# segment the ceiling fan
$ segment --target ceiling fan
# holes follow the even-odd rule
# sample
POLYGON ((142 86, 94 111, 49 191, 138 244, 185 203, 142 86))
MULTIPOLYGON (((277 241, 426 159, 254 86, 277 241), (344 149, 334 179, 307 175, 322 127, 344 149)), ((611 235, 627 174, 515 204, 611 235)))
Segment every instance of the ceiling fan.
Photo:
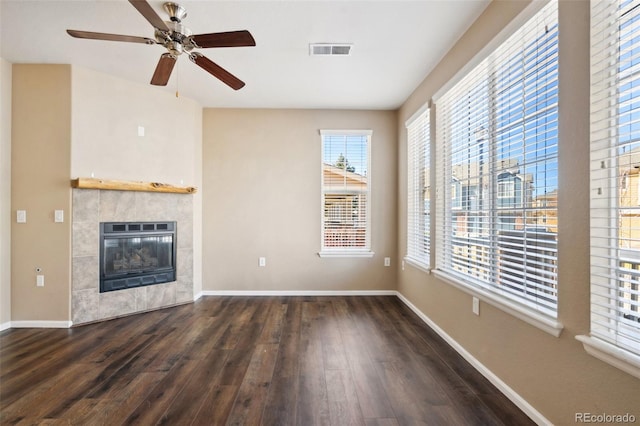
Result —
POLYGON ((164 3, 163 7, 171 20, 166 22, 161 19, 146 0, 128 0, 155 29, 154 39, 143 37, 73 30, 68 29, 67 33, 73 37, 88 39, 140 43, 151 45, 160 44, 168 50, 161 55, 150 83, 153 85, 166 86, 178 56, 185 52, 191 61, 235 90, 242 88, 245 83, 194 49, 205 48, 256 46, 255 41, 249 31, 244 30, 193 35, 191 31, 180 22, 188 15, 186 9, 177 3, 170 2, 164 3))

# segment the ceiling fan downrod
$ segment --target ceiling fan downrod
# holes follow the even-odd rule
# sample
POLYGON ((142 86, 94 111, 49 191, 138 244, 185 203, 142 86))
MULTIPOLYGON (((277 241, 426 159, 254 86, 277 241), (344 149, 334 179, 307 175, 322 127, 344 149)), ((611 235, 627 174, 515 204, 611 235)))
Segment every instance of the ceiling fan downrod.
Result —
POLYGON ((170 2, 166 2, 163 6, 164 10, 166 11, 169 16, 171 21, 180 23, 183 19, 187 17, 187 12, 185 8, 180 5, 176 3, 170 2))

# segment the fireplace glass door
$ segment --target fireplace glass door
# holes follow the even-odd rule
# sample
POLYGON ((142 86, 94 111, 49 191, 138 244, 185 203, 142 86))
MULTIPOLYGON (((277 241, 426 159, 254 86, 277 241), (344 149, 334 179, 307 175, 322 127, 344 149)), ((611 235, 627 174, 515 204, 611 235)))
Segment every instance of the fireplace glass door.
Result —
POLYGON ((173 268, 172 257, 173 239, 171 235, 159 235, 155 236, 131 237, 105 238, 104 242, 105 248, 105 266, 104 268, 106 276, 122 274, 140 273, 173 268))
POLYGON ((101 254, 101 292, 169 282, 175 280, 175 222, 169 222, 162 225, 146 223, 120 224, 104 223, 101 230, 102 241, 101 254))

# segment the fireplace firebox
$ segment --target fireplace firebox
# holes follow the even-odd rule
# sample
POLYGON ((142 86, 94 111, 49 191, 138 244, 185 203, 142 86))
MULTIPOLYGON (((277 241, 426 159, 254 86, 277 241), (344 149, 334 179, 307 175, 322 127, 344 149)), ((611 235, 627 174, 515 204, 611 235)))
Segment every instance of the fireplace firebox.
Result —
POLYGON ((100 224, 100 293, 105 292, 171 282, 176 280, 176 222, 105 222, 100 224))

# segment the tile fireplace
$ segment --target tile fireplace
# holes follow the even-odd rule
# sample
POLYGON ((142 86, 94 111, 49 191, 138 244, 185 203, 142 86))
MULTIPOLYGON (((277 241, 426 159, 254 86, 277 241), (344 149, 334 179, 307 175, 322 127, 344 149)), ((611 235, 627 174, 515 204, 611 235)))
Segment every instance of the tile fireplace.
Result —
MULTIPOLYGON (((194 301, 194 219, 193 196, 181 194, 73 188, 72 233, 72 320, 75 325, 97 321, 194 301), (132 280, 122 289, 120 283, 116 283, 118 291, 101 291, 101 276, 104 269, 101 236, 101 228, 104 235, 110 235, 109 245, 119 253, 120 259, 114 252, 110 273, 119 274, 127 272, 132 280), (157 266, 174 268, 173 277, 170 281, 148 285, 139 273, 143 273, 157 262, 157 266), (109 232, 105 233, 102 224, 112 224, 109 232), (140 235, 129 239, 129 230, 140 235), (167 239, 174 232, 171 249, 167 239)), ((116 275, 111 277, 117 280, 125 278, 116 275)), ((172 274, 163 269, 160 274, 172 274)))

